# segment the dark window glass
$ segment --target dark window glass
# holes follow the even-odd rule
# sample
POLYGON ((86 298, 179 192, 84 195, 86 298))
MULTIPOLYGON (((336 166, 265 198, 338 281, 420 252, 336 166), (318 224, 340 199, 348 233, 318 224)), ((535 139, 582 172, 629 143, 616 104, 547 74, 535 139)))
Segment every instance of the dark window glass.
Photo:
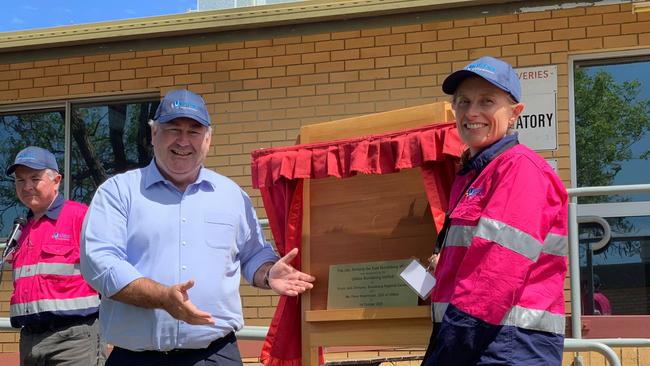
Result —
POLYGON ((2 163, 1 167, 0 194, 0 237, 6 237, 9 233, 14 220, 19 215, 26 215, 26 210, 16 197, 13 177, 6 176, 5 171, 13 162, 17 153, 27 146, 38 146, 48 149, 56 156, 60 171, 63 172, 64 168, 65 138, 65 109, 34 111, 19 113, 0 114, 0 159, 2 163))
POLYGON ((152 155, 150 128, 147 122, 152 118, 159 103, 159 100, 129 103, 94 104, 90 105, 73 105, 71 113, 71 137, 72 145, 71 154, 70 199, 88 204, 91 200, 96 188, 110 176, 129 170, 147 165, 151 161, 152 155))

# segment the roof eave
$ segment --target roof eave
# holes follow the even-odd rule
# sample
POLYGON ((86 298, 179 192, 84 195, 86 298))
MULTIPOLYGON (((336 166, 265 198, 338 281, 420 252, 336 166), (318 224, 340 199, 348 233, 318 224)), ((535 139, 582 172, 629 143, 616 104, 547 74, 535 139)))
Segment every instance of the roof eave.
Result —
POLYGON ((326 21, 412 12, 416 11, 448 9, 469 6, 517 2, 512 0, 491 1, 483 0, 458 0, 454 1, 430 0, 317 0, 253 7, 216 10, 117 21, 39 29, 26 31, 0 33, 0 53, 36 49, 47 47, 59 47, 85 44, 165 37, 265 27, 277 25, 288 25, 319 21, 326 21))

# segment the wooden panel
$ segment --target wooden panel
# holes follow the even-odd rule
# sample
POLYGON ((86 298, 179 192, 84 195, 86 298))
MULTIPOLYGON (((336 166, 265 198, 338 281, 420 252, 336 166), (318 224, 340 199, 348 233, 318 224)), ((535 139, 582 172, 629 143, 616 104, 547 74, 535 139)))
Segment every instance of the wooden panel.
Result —
MULTIPOLYGON (((331 178, 305 181, 302 242, 302 264, 304 270, 316 276, 317 280, 312 290, 302 295, 302 365, 318 365, 318 346, 363 346, 426 345, 431 330, 430 307, 423 301, 418 307, 396 308, 346 309, 327 310, 327 296, 329 267, 334 264, 341 264, 403 259, 414 257, 424 260, 431 254, 435 241, 435 228, 423 185, 420 170, 416 168, 386 175, 361 175, 344 179, 331 178)), ((420 127, 428 124, 453 120, 453 114, 449 103, 443 102, 301 127, 300 143, 310 143, 369 135, 420 127)))
POLYGON ((400 172, 386 175, 363 175, 345 179, 328 179, 314 180, 310 182, 310 211, 313 218, 310 225, 310 272, 319 279, 311 291, 311 303, 310 310, 326 310, 329 267, 334 264, 343 264, 390 260, 407 259, 414 257, 424 260, 429 256, 433 248, 436 236, 431 213, 422 183, 419 169, 409 169, 400 172))
POLYGON ((450 103, 443 102, 424 105, 385 112, 311 125, 304 126, 300 128, 301 143, 309 143, 332 140, 396 131, 418 127, 433 123, 437 123, 454 120, 454 116, 450 103))

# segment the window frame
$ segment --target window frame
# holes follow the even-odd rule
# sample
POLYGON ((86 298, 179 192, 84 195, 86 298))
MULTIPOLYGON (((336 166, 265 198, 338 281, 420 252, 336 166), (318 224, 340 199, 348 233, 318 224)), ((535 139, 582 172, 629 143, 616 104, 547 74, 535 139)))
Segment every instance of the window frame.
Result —
MULTIPOLYGON (((647 57, 650 61, 650 48, 621 51, 604 52, 569 55, 568 60, 568 85, 569 143, 571 188, 577 188, 577 151, 575 129, 575 116, 574 71, 577 64, 587 64, 591 62, 595 64, 605 63, 609 60, 642 57, 647 57)), ((611 315, 605 316, 581 315, 582 338, 610 338, 614 337, 645 338, 650 337, 650 314, 645 315, 611 315)), ((594 215, 604 217, 640 216, 650 216, 650 200, 641 202, 582 204, 577 205, 577 216, 594 215)))
MULTIPOLYGON (((11 103, 0 105, 0 114, 14 113, 35 112, 57 109, 62 109, 65 111, 64 130, 64 143, 65 147, 63 172, 70 172, 70 159, 72 143, 71 138, 71 112, 73 107, 78 106, 85 106, 101 104, 114 104, 123 102, 134 103, 149 101, 161 98, 160 92, 143 92, 141 93, 134 93, 114 95, 107 95, 92 97, 68 98, 52 100, 53 101, 23 102, 11 103)), ((70 198, 70 174, 63 174, 63 192, 65 200, 70 198)))

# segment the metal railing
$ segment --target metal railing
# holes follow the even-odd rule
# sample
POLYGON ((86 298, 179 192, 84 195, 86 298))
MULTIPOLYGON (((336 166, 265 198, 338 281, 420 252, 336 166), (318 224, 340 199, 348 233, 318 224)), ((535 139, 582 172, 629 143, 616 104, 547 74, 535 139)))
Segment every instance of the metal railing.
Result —
MULTIPOLYGON (((611 347, 650 347, 650 339, 603 338, 599 339, 582 339, 580 279, 579 246, 579 240, 577 206, 577 197, 598 196, 628 193, 645 193, 650 192, 650 184, 638 184, 607 187, 599 186, 592 187, 572 188, 567 190, 570 198, 569 209, 569 265, 571 289, 571 326, 573 338, 565 339, 565 350, 570 352, 593 351, 603 354, 610 364, 616 366, 621 364, 618 357, 611 347)), ((574 357, 574 365, 582 365, 582 361, 576 353, 574 357)))

